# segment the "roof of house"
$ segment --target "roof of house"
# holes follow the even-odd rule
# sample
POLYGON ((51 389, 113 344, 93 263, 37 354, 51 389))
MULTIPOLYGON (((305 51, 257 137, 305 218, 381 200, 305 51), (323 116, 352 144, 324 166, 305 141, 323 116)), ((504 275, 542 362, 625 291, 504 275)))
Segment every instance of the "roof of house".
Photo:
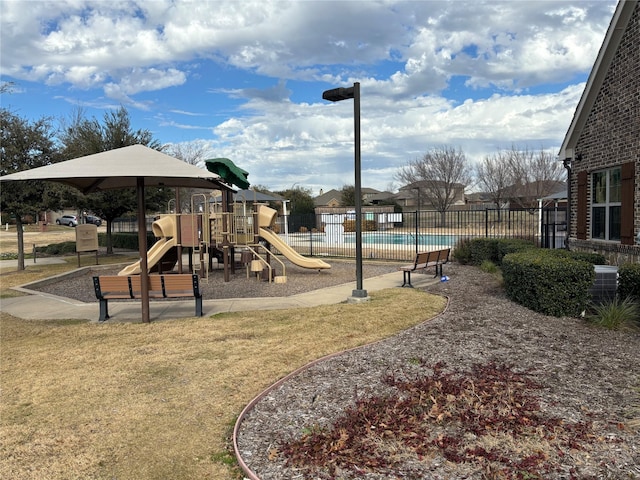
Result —
MULTIPOLYGON (((248 189, 243 190, 239 190, 233 194, 233 200, 237 202, 257 202, 278 201, 282 201, 287 199, 279 195, 272 193, 264 193, 248 189)), ((220 195, 213 198, 213 201, 220 202, 222 197, 220 195)))
POLYGON ((603 83, 609 67, 635 9, 640 0, 620 0, 617 6, 597 57, 588 79, 585 89, 578 104, 571 123, 561 146, 559 153, 559 159, 571 158, 575 155, 574 149, 581 132, 585 125, 603 83))
POLYGON ((342 192, 334 189, 332 189, 318 196, 313 199, 316 206, 324 206, 329 204, 333 200, 340 202, 342 196, 342 192))
MULTIPOLYGON (((327 206, 333 199, 340 204, 342 197, 342 190, 332 189, 318 196, 313 199, 316 206, 327 206)), ((375 195, 382 193, 377 190, 372 188, 361 187, 361 193, 368 196, 375 195)))
MULTIPOLYGON (((418 188, 423 188, 428 189, 440 185, 444 186, 448 184, 448 182, 437 180, 432 181, 424 180, 419 180, 403 186, 399 188, 400 193, 402 191, 412 190, 418 188)), ((452 183, 453 187, 456 189, 464 189, 466 185, 459 183, 452 183)))
POLYGON ((391 192, 387 191, 383 191, 385 192, 379 192, 369 196, 368 200, 372 202, 377 201, 382 201, 395 198, 395 194, 391 192))

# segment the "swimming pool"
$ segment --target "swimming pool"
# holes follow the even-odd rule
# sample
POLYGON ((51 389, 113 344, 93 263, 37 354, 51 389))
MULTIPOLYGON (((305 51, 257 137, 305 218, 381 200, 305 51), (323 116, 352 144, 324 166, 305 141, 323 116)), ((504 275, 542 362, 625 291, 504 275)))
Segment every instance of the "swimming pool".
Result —
MULTIPOLYGON (((416 233, 396 233, 374 232, 362 232, 362 243, 367 244, 409 245, 416 245, 416 233)), ((417 234, 418 245, 454 246, 458 240, 458 235, 438 234, 417 234)), ((355 233, 346 233, 344 236, 344 243, 355 243, 355 233)))

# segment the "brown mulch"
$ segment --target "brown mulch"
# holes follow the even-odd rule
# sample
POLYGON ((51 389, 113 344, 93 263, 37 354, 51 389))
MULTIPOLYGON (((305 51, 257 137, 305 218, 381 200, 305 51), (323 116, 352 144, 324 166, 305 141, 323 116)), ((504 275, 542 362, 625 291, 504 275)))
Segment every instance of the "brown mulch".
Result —
MULTIPOLYGON (((288 296, 355 281, 356 277, 355 265, 353 261, 330 259, 331 268, 318 271, 299 267, 281 257, 285 265, 286 283, 277 283, 260 280, 254 275, 250 274, 248 279, 245 267, 238 267, 235 273, 229 276, 229 282, 225 282, 222 268, 215 268, 210 271, 209 280, 201 280, 200 286, 204 299, 252 298, 261 297, 288 296)), ((64 280, 51 283, 45 283, 31 287, 35 290, 88 303, 96 302, 91 276, 108 275, 116 275, 123 266, 96 269, 90 268, 80 275, 64 277, 64 280)), ((400 285, 403 276, 397 270, 398 264, 389 262, 365 262, 363 266, 363 278, 368 278, 396 271, 400 285)), ((278 264, 274 267, 277 275, 283 275, 282 267, 278 264)))
MULTIPOLYGON (((550 317, 535 313, 506 299, 496 279, 478 268, 453 264, 445 271, 451 281, 426 287, 429 292, 449 296, 450 304, 444 313, 394 337, 317 363, 290 378, 261 398, 244 419, 239 429, 238 448, 245 465, 261 479, 387 479, 391 478, 430 479, 540 478, 551 479, 640 479, 640 333, 606 330, 589 325, 583 319, 550 317), (441 450, 399 447, 389 454, 393 461, 381 462, 378 468, 368 467, 362 451, 348 451, 341 462, 333 457, 332 464, 306 466, 289 462, 283 448, 313 432, 329 428, 357 403, 369 398, 391 395, 388 377, 415 379, 420 375, 419 365, 444 365, 451 371, 471 371, 479 365, 499 365, 516 372, 525 372, 539 387, 532 393, 539 408, 540 430, 517 440, 509 452, 531 462, 537 461, 544 473, 530 477, 525 469, 503 471, 476 445, 462 461, 452 461, 441 450), (573 440, 563 443, 554 437, 569 431, 574 432, 573 440), (545 444, 530 446, 536 438, 545 438, 545 444), (527 448, 536 450, 527 456, 523 453, 527 448)), ((454 438, 460 425, 435 422, 433 428, 440 431, 439 443, 454 438)), ((339 450, 340 439, 326 448, 331 454, 339 450)), ((475 434, 463 438, 474 446, 475 434)), ((500 444, 500 432, 494 432, 495 443, 500 444)), ((515 459, 501 459, 508 464, 515 459)))

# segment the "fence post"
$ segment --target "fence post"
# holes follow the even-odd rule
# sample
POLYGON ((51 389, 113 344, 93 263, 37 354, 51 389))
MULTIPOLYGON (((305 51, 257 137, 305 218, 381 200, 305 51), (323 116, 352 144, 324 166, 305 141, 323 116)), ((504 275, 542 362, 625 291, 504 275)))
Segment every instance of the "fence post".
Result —
POLYGON ((415 245, 416 255, 418 255, 418 239, 419 229, 418 231, 419 214, 418 210, 416 210, 415 215, 415 245))
POLYGON ((489 236, 489 223, 488 216, 489 210, 485 208, 485 238, 488 238, 489 236))
POLYGON ((313 234, 312 229, 309 230, 310 242, 310 256, 313 256, 313 234))

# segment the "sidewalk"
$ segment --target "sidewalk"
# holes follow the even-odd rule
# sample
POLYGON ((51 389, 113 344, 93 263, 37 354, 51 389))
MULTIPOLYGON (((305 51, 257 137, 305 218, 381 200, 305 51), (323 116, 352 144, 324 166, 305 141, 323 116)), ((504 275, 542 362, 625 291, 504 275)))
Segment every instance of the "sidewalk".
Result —
MULTIPOLYGON (((37 257, 35 263, 32 258, 24 260, 25 266, 32 265, 36 265, 40 264, 45 265, 57 264, 66 263, 66 260, 56 257, 37 257)), ((0 260, 0 267, 7 268, 13 267, 17 268, 18 262, 17 260, 0 260)))
MULTIPOLYGON (((335 286, 287 297, 270 297, 203 300, 204 317, 226 312, 269 310, 309 307, 342 303, 347 301, 356 287, 356 281, 351 283, 335 286)), ((29 295, 0 299, 0 311, 25 319, 81 319, 96 322, 99 316, 99 301, 89 304, 24 288, 16 288, 29 295)), ((160 320, 193 317, 195 312, 195 303, 193 299, 181 301, 150 301, 150 320, 160 320)), ((109 301, 110 322, 133 321, 140 321, 141 313, 141 301, 109 301)), ((395 272, 363 280, 363 288, 369 293, 382 289, 398 287, 402 284, 402 272, 395 272)), ((415 289, 440 281, 427 274, 414 274, 411 279, 415 289)))

